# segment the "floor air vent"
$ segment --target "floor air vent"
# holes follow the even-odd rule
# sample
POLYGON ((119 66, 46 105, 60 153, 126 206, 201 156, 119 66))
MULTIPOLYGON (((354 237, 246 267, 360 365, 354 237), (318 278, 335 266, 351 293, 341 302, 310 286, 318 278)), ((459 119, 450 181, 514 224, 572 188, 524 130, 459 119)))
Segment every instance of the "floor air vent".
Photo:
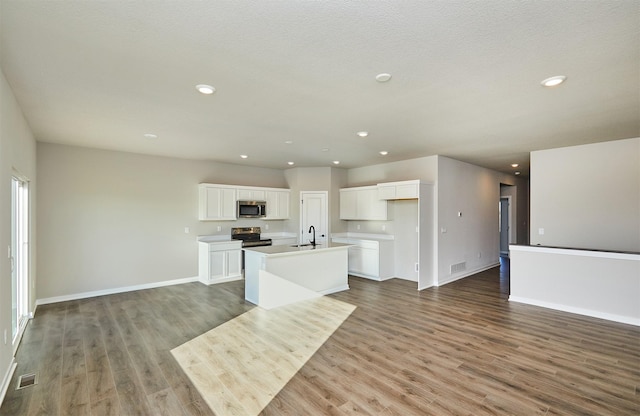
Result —
POLYGON ((18 383, 16 390, 21 389, 28 387, 30 387, 37 384, 37 376, 36 372, 31 374, 26 374, 19 376, 18 383))
POLYGON ((453 274, 461 272, 465 270, 466 270, 466 262, 460 262, 462 263, 452 264, 450 267, 450 274, 453 274))

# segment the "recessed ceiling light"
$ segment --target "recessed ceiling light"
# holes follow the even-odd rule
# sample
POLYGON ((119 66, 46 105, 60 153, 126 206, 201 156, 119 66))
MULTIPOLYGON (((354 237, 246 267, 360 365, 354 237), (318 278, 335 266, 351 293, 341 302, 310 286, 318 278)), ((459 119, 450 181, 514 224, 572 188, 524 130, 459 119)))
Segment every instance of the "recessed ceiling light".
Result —
POLYGON ((248 155, 243 154, 239 156, 243 159, 247 159, 248 157, 248 155))
POLYGON ((196 84, 196 89, 201 93, 207 95, 213 94, 216 91, 215 88, 209 85, 203 84, 198 84, 197 86, 196 84))
POLYGON ((327 148, 324 148, 320 150, 323 152, 327 152, 331 149, 327 148))
POLYGON ((293 142, 292 140, 288 140, 284 142, 284 143, 289 145, 294 143, 293 142))
POLYGON ((520 165, 518 163, 514 163, 510 165, 514 168, 516 168, 520 165))
POLYGON ((336 160, 332 162, 332 163, 336 165, 340 164, 340 161, 336 160))
POLYGON ((377 81, 381 83, 389 81, 391 78, 391 74, 385 73, 380 73, 375 77, 376 81, 377 81))
POLYGON ((387 155, 388 155, 388 151, 380 151, 379 154, 384 156, 387 155))
POLYGON ((143 135, 145 138, 150 139, 157 139, 158 137, 158 135, 150 133, 147 133, 143 135))
POLYGON ((293 161, 289 161, 289 162, 286 163, 291 166, 295 164, 293 161))
POLYGON ((566 80, 567 76, 555 76, 546 79, 541 82, 541 85, 545 87, 551 87, 556 86, 562 83, 566 80))
POLYGON ((363 137, 363 138, 368 136, 369 133, 365 131, 360 131, 356 133, 359 137, 363 137))
POLYGON ((520 171, 516 171, 515 174, 515 175, 519 175, 522 173, 520 171))

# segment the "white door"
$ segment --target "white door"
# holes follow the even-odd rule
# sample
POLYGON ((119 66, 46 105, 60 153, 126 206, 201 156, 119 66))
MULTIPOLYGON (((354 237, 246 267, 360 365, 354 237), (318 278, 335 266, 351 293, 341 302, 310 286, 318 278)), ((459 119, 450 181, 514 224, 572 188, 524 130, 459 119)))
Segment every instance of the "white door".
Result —
POLYGON ((328 237, 328 202, 327 204, 328 195, 326 191, 303 191, 300 193, 301 201, 301 219, 300 244, 309 243, 313 238, 313 232, 309 232, 312 225, 315 229, 316 244, 326 244, 328 237))

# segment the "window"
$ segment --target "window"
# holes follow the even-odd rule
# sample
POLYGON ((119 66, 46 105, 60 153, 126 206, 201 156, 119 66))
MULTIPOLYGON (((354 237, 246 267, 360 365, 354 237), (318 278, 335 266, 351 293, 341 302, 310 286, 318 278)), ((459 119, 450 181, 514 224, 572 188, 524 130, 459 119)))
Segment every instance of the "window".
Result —
POLYGON ((29 315, 29 251, 29 201, 28 182, 15 176, 12 178, 11 237, 10 257, 11 263, 12 311, 12 343, 15 349, 20 334, 27 322, 29 315))

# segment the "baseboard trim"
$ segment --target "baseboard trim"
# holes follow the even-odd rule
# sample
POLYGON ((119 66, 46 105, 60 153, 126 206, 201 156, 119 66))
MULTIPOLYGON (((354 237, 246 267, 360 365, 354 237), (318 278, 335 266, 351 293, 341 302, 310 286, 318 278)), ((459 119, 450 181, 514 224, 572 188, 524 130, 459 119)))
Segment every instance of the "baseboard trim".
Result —
POLYGON ((451 279, 440 281, 439 279, 435 286, 442 286, 444 285, 478 273, 491 269, 500 265, 499 260, 498 262, 476 269, 467 272, 450 278, 451 279))
POLYGON ((513 296, 509 296, 509 301, 531 305, 565 312, 597 318, 636 326, 640 326, 640 319, 631 317, 624 316, 602 312, 560 304, 513 296))
POLYGON ((15 357, 12 357, 12 360, 0 386, 0 407, 2 404, 4 399, 10 385, 11 380, 17 366, 17 362, 15 361, 15 357))
POLYGON ((73 300, 76 300, 108 295, 133 291, 176 285, 200 281, 198 277, 191 277, 189 278, 177 279, 146 284, 123 287, 94 291, 54 297, 45 298, 36 300, 36 306, 73 300))
POLYGON ((323 295, 327 295, 330 294, 347 290, 349 290, 349 288, 348 284, 347 284, 332 288, 323 291, 317 292, 323 295))

